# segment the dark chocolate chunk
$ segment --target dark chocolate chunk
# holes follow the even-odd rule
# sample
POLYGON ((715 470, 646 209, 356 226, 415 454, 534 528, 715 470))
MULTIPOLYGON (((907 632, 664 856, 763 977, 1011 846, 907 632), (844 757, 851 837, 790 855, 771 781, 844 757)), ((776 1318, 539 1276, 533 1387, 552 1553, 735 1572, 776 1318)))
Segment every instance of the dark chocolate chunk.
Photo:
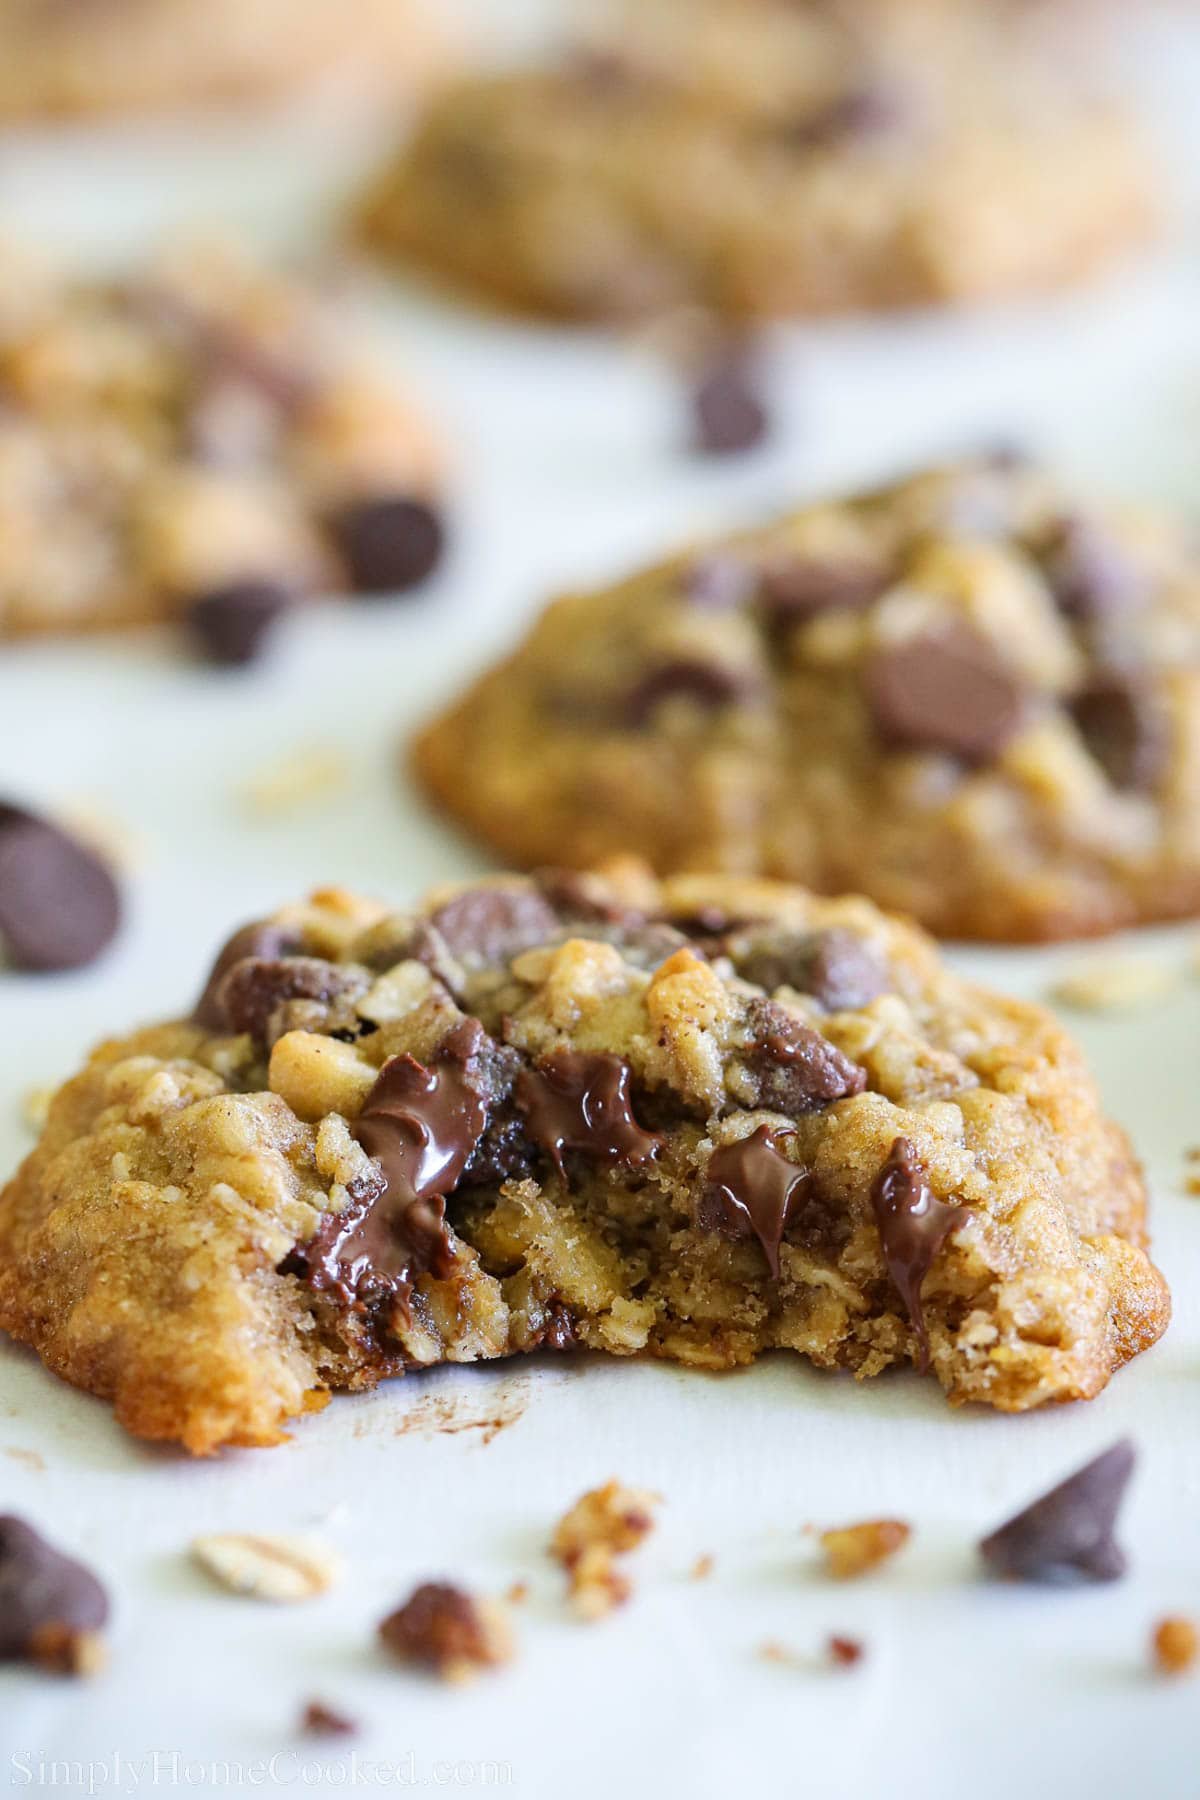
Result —
POLYGON ((305 1735, 318 1736, 349 1736, 357 1734, 360 1728, 357 1720, 350 1718, 319 1700, 312 1700, 306 1704, 301 1716, 300 1729, 305 1735))
POLYGON ((1041 566, 1060 609, 1068 618, 1085 625, 1103 624, 1137 610, 1148 596, 1147 578, 1127 550, 1098 519, 1075 514, 1055 521, 1036 548, 1041 566))
POLYGON ((451 1236, 445 1220, 445 1197, 457 1187, 485 1130, 488 1108, 469 1072, 486 1036, 477 1020, 464 1019, 449 1032, 428 1069, 408 1054, 392 1057, 384 1066, 352 1128, 359 1143, 380 1165, 380 1182, 338 1214, 327 1214, 313 1238, 293 1250, 280 1268, 303 1277, 316 1291, 329 1293, 343 1305, 407 1305, 414 1277, 427 1271, 443 1281, 454 1268, 451 1236))
POLYGON ((95 852, 51 822, 13 804, 0 802, 0 942, 11 964, 22 970, 44 972, 74 969, 90 963, 109 945, 119 926, 121 910, 119 891, 110 868, 95 852))
POLYGON ((685 570, 683 578, 683 593, 690 604, 700 610, 723 611, 735 609, 750 599, 756 591, 758 578, 752 563, 730 554, 715 551, 694 560, 685 570))
POLYGON ((892 989, 890 974, 875 948, 853 931, 838 927, 812 932, 771 932, 751 941, 744 951, 735 945, 731 951, 740 975, 770 992, 784 985, 811 996, 827 1011, 859 1010, 892 989))
POLYGON ((539 1338, 539 1347, 561 1353, 567 1353, 580 1347, 575 1333, 573 1321, 567 1308, 561 1302, 552 1302, 547 1311, 546 1321, 539 1338))
POLYGON ((872 1186, 871 1199, 887 1271, 905 1307, 919 1344, 919 1369, 925 1373, 929 1366, 930 1347, 920 1294, 927 1274, 948 1237, 971 1217, 969 1209, 940 1201, 931 1191, 911 1143, 902 1137, 895 1139, 888 1158, 872 1186))
POLYGON ((769 618, 778 625, 802 623, 828 610, 861 610, 880 598, 894 579, 889 568, 866 558, 821 559, 800 555, 774 558, 761 570, 758 596, 769 618))
POLYGON ((364 985, 361 973, 343 968, 324 959, 295 955, 279 958, 246 957, 233 964, 220 982, 215 1002, 224 1016, 220 1029, 231 1034, 249 1032, 259 1043, 268 1043, 271 1015, 289 1000, 308 1000, 326 1004, 364 985))
POLYGON ((661 703, 680 698, 690 701, 705 712, 718 710, 726 706, 744 703, 757 691, 757 687, 744 672, 710 661, 682 657, 649 670, 628 693, 625 703, 626 721, 635 729, 646 728, 661 703))
POLYGON ((535 876, 539 888, 561 921, 599 922, 633 929, 646 923, 647 916, 644 911, 608 896, 598 878, 574 870, 553 868, 538 871, 535 876))
POLYGON ((941 751, 971 763, 985 762, 997 754, 1020 727, 1024 709, 1024 691, 1019 680, 986 640, 965 626, 952 625, 877 651, 865 670, 866 699, 882 737, 899 746, 941 751))
POLYGON ((559 935, 559 918, 550 904, 535 887, 480 887, 469 888, 438 907, 429 917, 429 924, 436 930, 453 956, 466 963, 491 965, 506 962, 531 947, 559 935))
POLYGON ((53 1548, 30 1525, 13 1515, 0 1516, 0 1661, 25 1659, 65 1667, 73 1666, 68 1651, 69 1644, 100 1630, 109 1618, 109 1601, 103 1586, 87 1568, 53 1548))
POLYGON ((268 921, 254 921, 236 931, 220 950, 192 1015, 194 1023, 210 1031, 221 1032, 228 1029, 225 1010, 219 998, 223 979, 235 965, 245 959, 274 960, 296 954, 302 946, 298 931, 268 921))
POLYGON ((244 666, 256 660, 265 646, 268 634, 276 621, 292 605, 292 595, 284 584, 266 580, 248 580, 229 584, 190 601, 183 614, 183 621, 205 661, 222 666, 244 666))
POLYGON ((983 1539, 979 1549, 992 1574, 1016 1580, 1060 1585, 1118 1580, 1126 1571, 1127 1559, 1113 1537, 1118 1514, 1136 1459, 1132 1442, 1122 1439, 983 1539))
POLYGON ((1112 784, 1121 789, 1152 790, 1165 769, 1170 749, 1169 724, 1164 710, 1147 678, 1111 670, 1097 674, 1071 701, 1070 712, 1090 754, 1098 762, 1112 784))
POLYGON ((427 579, 442 558, 446 534, 440 514, 428 503, 412 497, 396 496, 362 500, 345 507, 331 522, 331 529, 356 593, 375 596, 406 590, 427 579))
POLYGON ((617 1056, 562 1049, 552 1052, 533 1069, 523 1069, 516 1082, 516 1106, 525 1118, 530 1136, 564 1174, 564 1151, 576 1151, 613 1164, 640 1167, 655 1157, 662 1143, 657 1134, 643 1130, 634 1116, 629 1093, 631 1072, 629 1064, 617 1056))
POLYGON ((770 998, 751 1000, 746 1020, 749 1043, 743 1055, 756 1085, 755 1105, 795 1117, 821 1109, 838 1100, 862 1092, 868 1083, 865 1071, 847 1058, 839 1048, 770 998))
POLYGON ((702 1229, 714 1230, 735 1239, 757 1237, 774 1280, 779 1278, 779 1250, 790 1217, 812 1188, 808 1171, 790 1161, 778 1147, 782 1135, 763 1124, 746 1138, 717 1148, 710 1157, 697 1217, 702 1229))
POLYGON ((766 405, 756 389, 755 373, 743 352, 734 349, 718 358, 701 371, 691 396, 694 448, 705 455, 724 455, 744 452, 759 445, 769 434, 770 418, 766 405))

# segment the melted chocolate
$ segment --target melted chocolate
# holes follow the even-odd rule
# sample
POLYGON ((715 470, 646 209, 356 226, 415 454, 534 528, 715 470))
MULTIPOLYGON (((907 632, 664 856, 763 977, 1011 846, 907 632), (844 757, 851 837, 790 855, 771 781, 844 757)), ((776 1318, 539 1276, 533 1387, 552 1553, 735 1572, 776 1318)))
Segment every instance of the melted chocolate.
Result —
POLYGON ((326 1216, 312 1241, 294 1251, 283 1266, 348 1305, 395 1301, 406 1307, 414 1277, 427 1271, 444 1280, 454 1271, 452 1243, 445 1219, 445 1196, 456 1188, 486 1128, 489 1109, 465 1070, 486 1039, 478 1020, 465 1019, 448 1034, 429 1069, 405 1053, 386 1062, 352 1130, 361 1145, 380 1165, 380 1181, 339 1214, 326 1216))
POLYGON ((935 1259, 949 1235, 969 1219, 969 1209, 940 1201, 931 1191, 910 1141, 898 1137, 872 1188, 871 1199, 889 1275, 903 1302, 919 1344, 919 1370, 928 1371, 930 1348, 921 1299, 921 1288, 935 1259))
POLYGON ((744 1139, 719 1147, 709 1158, 706 1187, 700 1207, 700 1224, 735 1239, 756 1236, 761 1246, 773 1279, 779 1278, 779 1250, 789 1219, 810 1190, 812 1180, 807 1170, 794 1164, 777 1148, 780 1135, 764 1124, 744 1139))
POLYGON ((628 1063, 614 1055, 561 1050, 552 1053, 535 1069, 523 1069, 514 1088, 517 1107, 526 1119, 529 1133, 562 1174, 564 1150, 578 1151, 614 1164, 638 1167, 655 1157, 662 1141, 657 1134, 643 1130, 633 1115, 629 1092, 631 1070, 628 1063))

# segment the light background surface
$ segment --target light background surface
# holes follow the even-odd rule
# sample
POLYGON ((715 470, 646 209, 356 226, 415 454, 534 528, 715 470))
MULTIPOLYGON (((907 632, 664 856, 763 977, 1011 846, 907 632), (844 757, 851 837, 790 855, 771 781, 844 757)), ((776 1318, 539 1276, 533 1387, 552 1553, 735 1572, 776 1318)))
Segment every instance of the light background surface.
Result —
MULTIPOLYGON (((0 1779, 39 1792, 57 1760, 98 1764, 92 1784, 127 1792, 144 1759, 159 1751, 158 1785, 214 1787, 274 1755, 270 1787, 382 1781, 381 1762, 431 1788, 442 1764, 471 1763, 442 1785, 486 1785, 485 1763, 508 1764, 511 1791, 530 1796, 822 1796, 1197 1795, 1197 1687, 1156 1682, 1146 1670, 1147 1630, 1166 1611, 1199 1612, 1200 1201, 1182 1192, 1185 1147, 1200 1140, 1196 1098, 1197 930, 1141 934, 1134 950, 1178 972, 1172 997, 1137 1015, 1079 1021, 1111 1110, 1132 1130, 1154 1185, 1156 1249, 1177 1297, 1171 1333, 1092 1405, 1015 1420, 946 1410, 937 1389, 906 1376, 860 1387, 778 1358, 729 1378, 587 1361, 439 1372, 333 1405, 283 1448, 196 1464, 123 1438, 103 1405, 59 1386, 22 1350, 0 1346, 0 1506, 24 1513, 103 1572, 117 1601, 108 1674, 81 1686, 0 1670, 0 1779), (974 1538, 1052 1480, 1127 1431, 1142 1453, 1124 1530, 1134 1572, 1120 1587, 1072 1593, 990 1589, 976 1578, 974 1538), (528 1579, 518 1663, 467 1692, 447 1692, 387 1666, 372 1649, 374 1623, 418 1579, 442 1573, 493 1592, 528 1579), (624 1613, 590 1630, 570 1622, 543 1547, 553 1520, 581 1489, 612 1474, 663 1492, 661 1528, 635 1563, 637 1597, 624 1613), (217 1529, 310 1530, 345 1553, 345 1581, 314 1605, 279 1611, 215 1591, 185 1560, 188 1540, 217 1529), (816 1577, 801 1527, 887 1512, 914 1522, 915 1544, 880 1578, 838 1589, 816 1577), (763 1662, 764 1640, 815 1653, 830 1630, 866 1638, 869 1660, 845 1675, 763 1662), (318 1695, 367 1722, 352 1750, 299 1739, 294 1719, 318 1695), (718 1558, 707 1583, 686 1578, 700 1552, 718 1558)), ((769 346, 779 430, 769 450, 721 467, 685 455, 678 393, 650 358, 605 338, 500 323, 380 281, 361 302, 363 318, 443 419, 456 451, 453 556, 419 600, 317 609, 281 636, 272 662, 243 678, 189 667, 165 638, 7 649, 0 656, 0 789, 52 808, 90 803, 121 822, 142 845, 122 942, 96 969, 63 979, 0 978, 0 1170, 28 1148, 18 1097, 69 1072, 97 1036, 188 1004, 212 950, 235 923, 317 882, 335 880, 402 899, 483 865, 395 780, 397 744, 558 585, 601 578, 681 537, 980 440, 1023 438, 1087 481, 1200 509, 1199 43, 1195 26, 1170 23, 1130 56, 1177 195, 1175 231, 1167 247, 1088 293, 1000 313, 778 331, 769 346), (248 820, 234 791, 264 764, 313 745, 337 748, 350 771, 346 790, 289 818, 248 820)), ((23 135, 0 153, 0 224, 78 256, 113 259, 184 217, 236 221, 264 241, 303 242, 374 148, 369 127, 317 108, 268 122, 23 135)), ((959 966, 1031 995, 1088 951, 953 953, 959 966)))

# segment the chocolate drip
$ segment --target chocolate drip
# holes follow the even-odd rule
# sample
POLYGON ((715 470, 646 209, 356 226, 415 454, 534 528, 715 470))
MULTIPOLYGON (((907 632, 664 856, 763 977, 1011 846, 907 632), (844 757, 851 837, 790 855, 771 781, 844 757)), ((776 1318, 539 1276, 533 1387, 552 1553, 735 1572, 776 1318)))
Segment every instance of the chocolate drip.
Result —
POLYGON ((809 1172, 790 1161, 778 1148, 780 1134, 763 1124, 747 1137, 716 1149, 708 1161, 706 1189, 702 1198, 699 1217, 702 1225, 736 1239, 753 1235, 759 1240, 773 1280, 779 1277, 779 1253, 785 1229, 796 1208, 812 1188, 809 1172))
POLYGON ((452 1241, 445 1220, 445 1196, 456 1188, 487 1125, 488 1109, 476 1086, 467 1078, 467 1066, 487 1040, 479 1021, 465 1018, 447 1035, 429 1069, 407 1054, 392 1057, 383 1067, 352 1130, 361 1145, 380 1165, 380 1182, 339 1214, 326 1216, 313 1239, 293 1252, 284 1265, 285 1272, 301 1273, 317 1291, 328 1291, 346 1305, 394 1299, 405 1306, 416 1275, 426 1272, 445 1280, 454 1268, 452 1241))
POLYGON ((631 1071, 628 1063, 616 1055, 588 1053, 563 1049, 549 1054, 537 1068, 522 1070, 515 1087, 516 1105, 527 1121, 529 1132, 542 1150, 552 1158, 561 1175, 564 1171, 563 1151, 579 1151, 615 1164, 639 1167, 657 1155, 661 1142, 659 1135, 643 1130, 633 1115, 629 1093, 631 1071))
POLYGON ((903 1302, 920 1346, 918 1366, 923 1373, 929 1369, 930 1348, 921 1299, 921 1289, 931 1267, 947 1238, 971 1217, 969 1209, 940 1201, 931 1191, 910 1141, 897 1137, 886 1162, 872 1186, 871 1199, 889 1275, 903 1302))

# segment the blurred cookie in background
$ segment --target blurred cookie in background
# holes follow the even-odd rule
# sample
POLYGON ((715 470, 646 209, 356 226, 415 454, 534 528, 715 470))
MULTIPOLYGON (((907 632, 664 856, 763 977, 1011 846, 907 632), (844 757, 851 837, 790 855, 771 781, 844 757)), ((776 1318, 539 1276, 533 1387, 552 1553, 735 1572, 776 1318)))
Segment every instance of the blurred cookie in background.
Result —
POLYGON ((507 859, 529 867, 552 861, 585 868, 612 854, 634 852, 663 872, 707 870, 798 879, 823 894, 859 891, 943 936, 1016 941, 1061 938, 1200 913, 1200 566, 1187 530, 1155 516, 1081 499, 1036 468, 999 453, 918 474, 884 489, 809 506, 758 529, 693 549, 609 588, 557 599, 517 648, 416 739, 414 767, 433 799, 507 859))
POLYGON ((201 651, 221 662, 249 661, 267 624, 296 599, 315 592, 393 593, 412 587, 433 570, 442 549, 441 452, 425 421, 379 364, 350 345, 348 324, 317 288, 268 270, 225 243, 187 246, 119 279, 74 278, 33 268, 15 252, 0 255, 7 276, 0 294, 0 636, 93 630, 185 618, 201 651))
POLYGON ((993 298, 1080 280, 1145 235, 1153 217, 1152 180, 1135 132, 1120 111, 1094 95, 1079 58, 1050 53, 1040 34, 1046 6, 940 0, 650 0, 643 6, 606 8, 608 23, 546 66, 474 77, 444 90, 360 204, 360 231, 384 254, 421 266, 501 305, 566 318, 627 318, 694 301, 734 318, 993 298))
POLYGON ((278 93, 335 74, 392 93, 420 88, 443 63, 445 40, 438 9, 417 0, 0 0, 0 120, 150 111, 217 101, 240 101, 278 93))

